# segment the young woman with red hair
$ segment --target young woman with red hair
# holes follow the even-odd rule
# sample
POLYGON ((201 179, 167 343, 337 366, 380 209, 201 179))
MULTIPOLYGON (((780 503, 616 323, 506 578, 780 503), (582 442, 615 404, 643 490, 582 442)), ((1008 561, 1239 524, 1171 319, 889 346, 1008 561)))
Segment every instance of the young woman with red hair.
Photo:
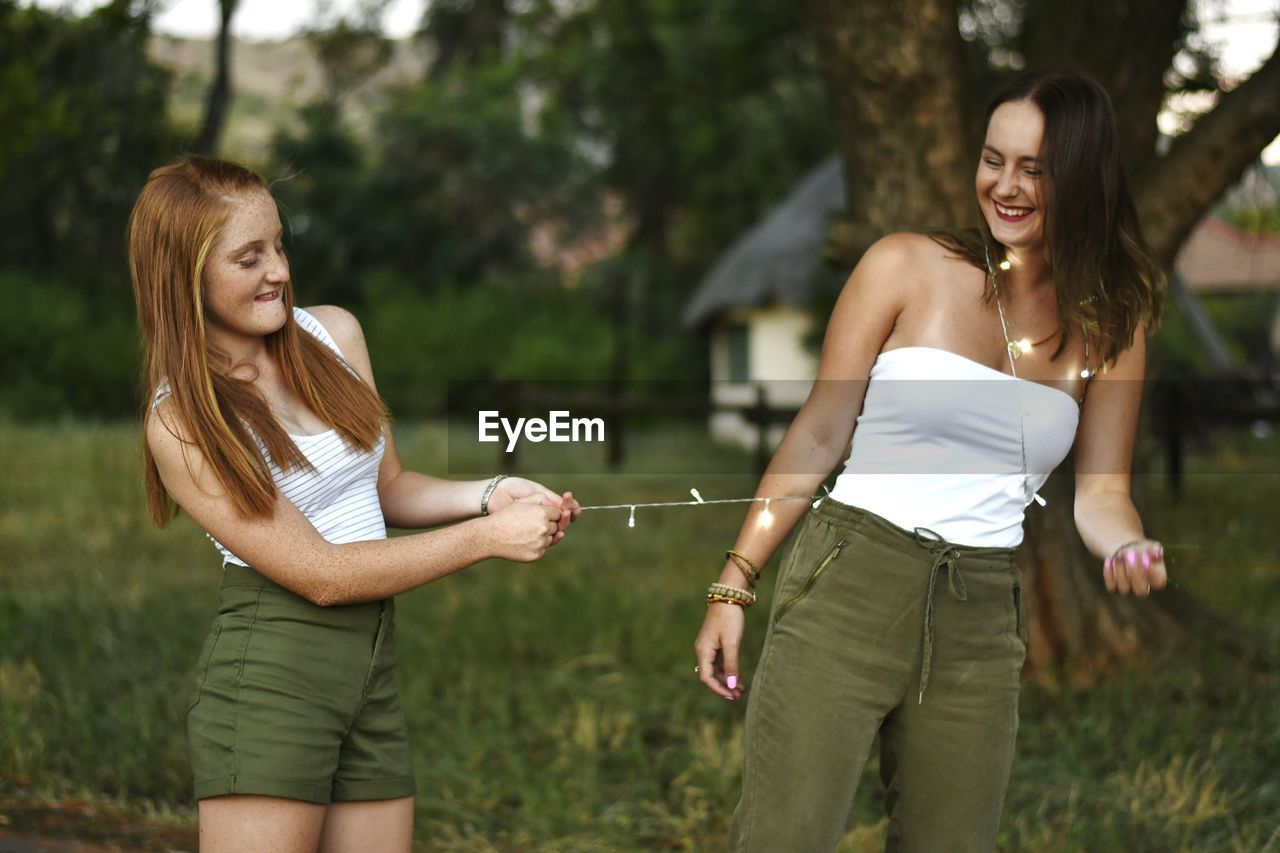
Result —
POLYGON ((137 200, 128 227, 129 260, 145 349, 148 401, 144 417, 146 493, 152 519, 162 526, 179 505, 207 532, 224 559, 219 608, 201 653, 189 702, 188 731, 203 850, 406 851, 411 848, 414 785, 405 722, 395 682, 394 596, 488 558, 532 562, 559 540, 580 509, 574 499, 518 477, 455 483, 401 468, 360 326, 352 314, 332 306, 296 309, 277 206, 263 178, 235 164, 189 156, 153 172, 137 200), (388 540, 385 527, 426 528, 455 523, 437 530, 388 540))

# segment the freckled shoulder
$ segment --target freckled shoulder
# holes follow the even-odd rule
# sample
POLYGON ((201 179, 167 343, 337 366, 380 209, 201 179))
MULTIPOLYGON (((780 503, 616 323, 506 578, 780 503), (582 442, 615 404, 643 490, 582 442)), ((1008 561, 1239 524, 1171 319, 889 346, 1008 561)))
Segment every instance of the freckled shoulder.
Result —
POLYGON ((373 372, 363 331, 358 319, 350 312, 338 306, 323 305, 303 309, 319 321, 334 339, 349 364, 370 386, 374 387, 373 372))
POLYGON ((358 320, 352 313, 341 307, 330 305, 320 305, 303 309, 317 319, 334 339, 344 353, 348 353, 352 345, 358 344, 363 347, 363 332, 358 320))

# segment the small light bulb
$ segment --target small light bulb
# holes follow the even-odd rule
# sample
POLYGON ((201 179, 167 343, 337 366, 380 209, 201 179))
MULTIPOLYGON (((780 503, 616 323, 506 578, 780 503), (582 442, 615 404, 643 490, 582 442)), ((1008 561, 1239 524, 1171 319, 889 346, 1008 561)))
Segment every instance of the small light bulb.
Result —
POLYGON ((690 491, 691 494, 699 504, 706 503, 696 488, 691 488, 690 491))
POLYGON ((628 524, 629 528, 635 528, 635 512, 636 508, 634 505, 630 507, 630 514, 628 524))
POLYGON ((1081 370, 1079 374, 1081 378, 1086 379, 1090 378, 1093 373, 1087 368, 1081 370))
POLYGON ((1016 342, 1016 344, 1021 353, 1025 354, 1030 352, 1032 349, 1032 342, 1028 339, 1024 338, 1016 342))
POLYGON ((1006 259, 1001 261, 998 265, 1001 270, 1007 271, 1011 268, 1011 264, 1009 260, 1006 259))
POLYGON ((774 519, 770 509, 770 499, 766 498, 764 501, 764 506, 759 518, 758 522, 761 527, 767 528, 772 526, 774 519))

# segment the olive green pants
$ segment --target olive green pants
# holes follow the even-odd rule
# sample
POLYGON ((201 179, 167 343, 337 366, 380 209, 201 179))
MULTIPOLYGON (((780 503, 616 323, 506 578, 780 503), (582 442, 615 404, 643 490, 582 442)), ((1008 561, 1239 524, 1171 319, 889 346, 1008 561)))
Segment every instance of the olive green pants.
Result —
POLYGON ((748 697, 743 793, 732 825, 732 850, 783 853, 833 850, 842 836, 859 779, 877 732, 881 737, 880 774, 887 790, 886 807, 890 821, 887 850, 958 852, 994 850, 1018 723, 1019 676, 1026 649, 1026 621, 1013 549, 951 545, 923 527, 907 532, 875 514, 827 499, 805 517, 792 550, 781 568, 764 649, 748 697))

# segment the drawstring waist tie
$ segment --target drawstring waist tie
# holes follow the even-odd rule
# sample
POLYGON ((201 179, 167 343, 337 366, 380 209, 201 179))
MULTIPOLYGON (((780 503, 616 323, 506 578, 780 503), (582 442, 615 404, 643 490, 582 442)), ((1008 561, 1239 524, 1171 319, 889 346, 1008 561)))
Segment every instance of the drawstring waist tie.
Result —
POLYGON ((936 578, 945 565, 951 594, 956 601, 967 602, 967 594, 962 573, 958 564, 960 553, 957 548, 931 529, 916 526, 913 533, 916 543, 932 553, 934 557, 929 573, 928 591, 926 596, 923 635, 923 653, 918 704, 922 704, 930 673, 935 635, 934 624, 936 578))

